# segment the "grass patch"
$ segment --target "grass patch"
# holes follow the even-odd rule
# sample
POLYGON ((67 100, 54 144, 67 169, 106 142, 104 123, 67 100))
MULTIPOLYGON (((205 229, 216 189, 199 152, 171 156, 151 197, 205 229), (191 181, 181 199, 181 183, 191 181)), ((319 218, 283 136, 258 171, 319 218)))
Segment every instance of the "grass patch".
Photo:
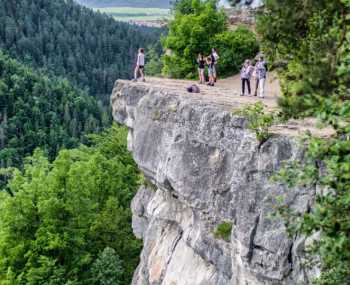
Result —
POLYGON ((233 226, 232 222, 221 222, 216 228, 214 232, 214 234, 215 238, 219 238, 224 240, 228 242, 230 241, 231 232, 233 227, 233 226))
POLYGON ((158 189, 158 187, 148 179, 145 177, 143 173, 142 173, 140 177, 140 184, 144 186, 146 188, 153 191, 154 192, 156 192, 158 189))
POLYGON ((154 8, 145 8, 123 7, 107 7, 105 8, 94 8, 95 11, 100 11, 101 13, 105 13, 113 17, 117 20, 122 21, 154 21, 166 19, 170 18, 170 9, 154 8))

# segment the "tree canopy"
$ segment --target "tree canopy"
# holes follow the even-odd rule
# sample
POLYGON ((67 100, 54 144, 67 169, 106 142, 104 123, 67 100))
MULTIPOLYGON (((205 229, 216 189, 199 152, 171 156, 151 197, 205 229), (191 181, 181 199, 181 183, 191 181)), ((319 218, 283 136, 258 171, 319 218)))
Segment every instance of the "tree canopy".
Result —
POLYGON ((82 146, 73 150, 61 150, 55 160, 51 163, 41 150, 36 150, 33 156, 27 158, 23 171, 16 169, 10 169, 12 176, 8 186, 13 196, 4 192, 0 193, 0 284, 87 284, 118 284, 129 285, 133 272, 136 267, 140 250, 140 242, 133 237, 131 226, 130 201, 138 187, 139 173, 137 168, 126 148, 126 129, 114 127, 101 135, 91 136, 91 147, 82 146), (108 283, 109 280, 117 280, 117 283, 108 283))

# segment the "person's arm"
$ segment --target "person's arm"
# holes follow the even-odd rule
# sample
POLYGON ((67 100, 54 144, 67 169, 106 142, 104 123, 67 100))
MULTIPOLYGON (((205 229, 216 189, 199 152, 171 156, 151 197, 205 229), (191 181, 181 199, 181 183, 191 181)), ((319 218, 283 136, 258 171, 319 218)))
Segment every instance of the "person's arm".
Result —
POLYGON ((140 66, 140 53, 139 55, 138 53, 137 58, 136 66, 140 66))

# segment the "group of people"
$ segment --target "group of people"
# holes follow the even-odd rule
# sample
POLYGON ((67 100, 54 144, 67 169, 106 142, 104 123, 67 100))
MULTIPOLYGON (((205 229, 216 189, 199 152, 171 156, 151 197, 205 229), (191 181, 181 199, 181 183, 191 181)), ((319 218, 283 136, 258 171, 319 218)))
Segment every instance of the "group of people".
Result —
MULTIPOLYGON (((255 89, 254 96, 258 96, 261 98, 265 98, 265 85, 268 68, 267 69, 267 64, 262 55, 261 54, 253 67, 251 60, 247 59, 244 63, 240 72, 242 90, 241 92, 241 96, 246 96, 246 86, 248 93, 247 95, 251 96, 251 78, 255 78, 255 89)), ((217 79, 217 65, 219 57, 216 49, 212 49, 211 55, 205 57, 200 53, 197 58, 199 78, 199 84, 206 84, 205 71, 205 67, 208 66, 208 80, 207 85, 214 86, 217 79)))
POLYGON ((214 86, 217 79, 217 64, 219 57, 219 56, 215 48, 213 48, 211 53, 210 55, 205 57, 202 53, 199 53, 197 59, 199 78, 199 82, 200 84, 204 84, 206 83, 205 74, 205 68, 207 65, 208 69, 208 77, 209 81, 208 81, 207 85, 212 86, 214 86))
POLYGON ((250 59, 246 59, 243 65, 240 73, 242 90, 241 93, 241 97, 246 95, 246 88, 247 86, 248 95, 251 96, 251 78, 253 77, 255 80, 255 89, 254 96, 258 96, 261 98, 265 98, 265 86, 268 68, 263 56, 260 55, 254 67, 250 59))
MULTIPOLYGON (((251 96, 251 79, 254 78, 255 84, 255 91, 253 95, 261 98, 265 98, 265 85, 268 68, 267 69, 267 64, 262 55, 260 55, 254 66, 249 59, 245 60, 240 72, 242 90, 241 92, 241 96, 246 96, 246 86, 248 93, 247 95, 251 96)), ((219 58, 216 48, 213 48, 211 54, 205 57, 202 53, 198 54, 197 61, 198 66, 199 82, 201 84, 206 84, 210 86, 214 86, 217 80, 217 65, 219 58), (206 66, 208 69, 208 82, 206 81, 205 74, 205 70, 206 66)), ((133 81, 137 81, 140 74, 141 78, 141 82, 145 82, 144 65, 145 67, 145 53, 143 48, 140 48, 138 52, 136 66, 134 72, 134 77, 133 81)))

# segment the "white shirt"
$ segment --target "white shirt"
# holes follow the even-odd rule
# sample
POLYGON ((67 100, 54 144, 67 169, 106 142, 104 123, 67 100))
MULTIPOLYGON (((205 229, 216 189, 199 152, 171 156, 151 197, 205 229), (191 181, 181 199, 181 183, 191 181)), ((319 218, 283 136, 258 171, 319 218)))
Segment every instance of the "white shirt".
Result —
POLYGON ((142 53, 138 53, 137 62, 137 66, 144 66, 145 64, 145 55, 142 53))

